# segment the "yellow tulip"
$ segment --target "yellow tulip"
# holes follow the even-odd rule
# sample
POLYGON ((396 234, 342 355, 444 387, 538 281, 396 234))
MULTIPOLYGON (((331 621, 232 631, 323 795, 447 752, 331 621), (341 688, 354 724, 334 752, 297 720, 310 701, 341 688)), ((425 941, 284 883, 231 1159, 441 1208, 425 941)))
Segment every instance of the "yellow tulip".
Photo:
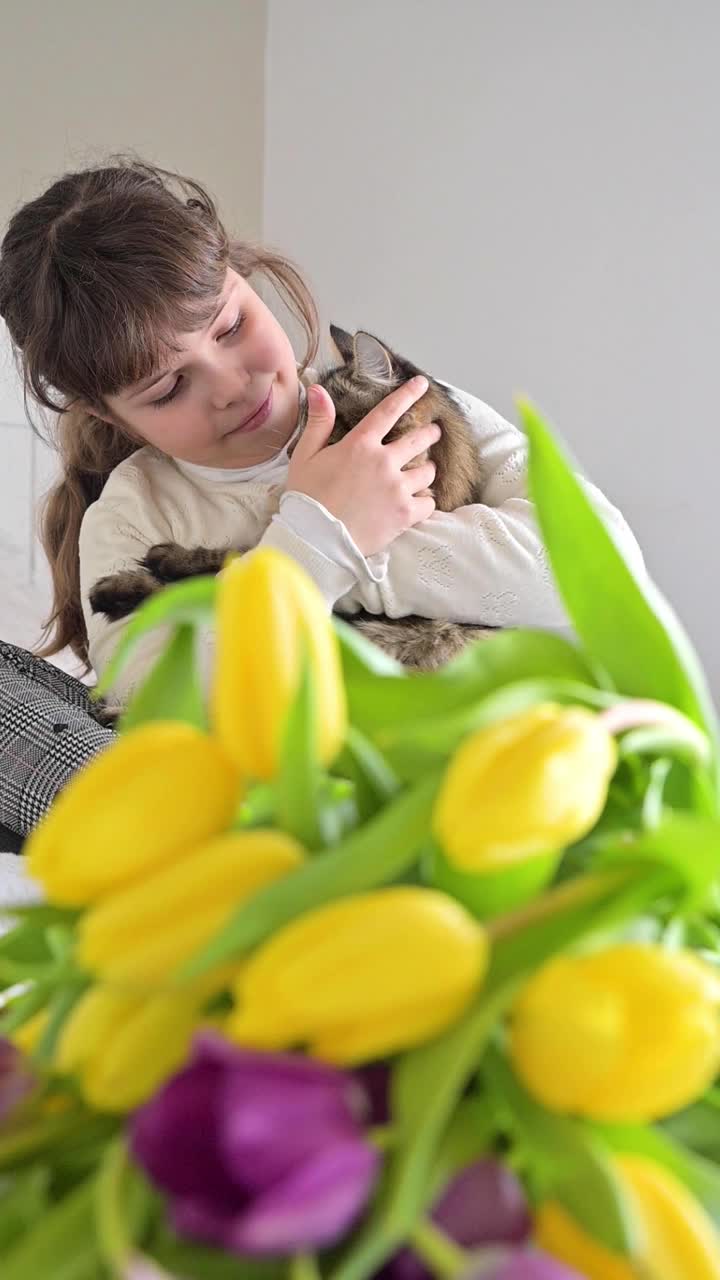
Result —
POLYGON ((584 1230, 558 1202, 550 1200, 540 1204, 535 1217, 535 1241, 540 1249, 569 1266, 586 1280, 650 1280, 650 1277, 643 1276, 631 1260, 621 1256, 595 1240, 584 1230))
POLYGON ((504 868, 531 857, 560 849, 579 839, 593 827, 604 808, 609 781, 617 764, 616 744, 598 716, 581 707, 567 707, 545 703, 475 732, 461 744, 450 763, 434 811, 434 832, 449 861, 460 869, 481 873, 504 868))
POLYGON ((123 1112, 132 1109, 150 1096, 186 1060, 194 1031, 201 1022, 201 1006, 207 995, 207 989, 170 996, 160 995, 145 998, 104 986, 95 986, 82 996, 64 1026, 59 1040, 53 1067, 61 1073, 73 1074, 78 1078, 83 1096, 90 1105, 104 1111, 123 1112))
POLYGON ((185 723, 155 721, 124 734, 90 763, 70 782, 27 842, 27 863, 30 874, 41 882, 53 902, 72 905, 86 904, 147 876, 186 850, 227 828, 241 798, 237 771, 215 740, 185 723))
POLYGON ((690 1103, 708 1088, 720 1068, 719 982, 712 968, 690 952, 665 949, 657 945, 632 942, 583 955, 560 955, 544 965, 526 984, 513 1007, 510 1041, 511 1056, 516 1072, 530 1092, 548 1108, 604 1120, 644 1121, 668 1115, 690 1103))
POLYGON ((425 1040, 441 1031, 460 1015, 481 983, 487 966, 488 950, 485 932, 459 904, 440 892, 407 886, 371 892, 319 907, 281 929, 252 955, 235 982, 237 1009, 225 1026, 228 1036, 240 1043, 270 1050, 305 1043, 314 1055, 332 1062, 349 1064, 381 1057, 425 1040))
POLYGON ((48 1022, 48 1009, 41 1009, 30 1018, 25 1023, 10 1034, 9 1038, 16 1047, 28 1055, 32 1054, 39 1044, 48 1022))
POLYGON ((558 1203, 551 1201, 541 1205, 536 1216, 535 1242, 546 1252, 572 1267, 589 1280, 720 1280, 720 1235, 705 1210, 682 1183, 669 1170, 646 1158, 631 1153, 615 1157, 616 1169, 638 1227, 638 1242, 635 1257, 625 1260, 592 1239, 558 1203))
POLYGON ((275 830, 251 830, 221 835, 185 854, 176 862, 102 901, 86 913, 78 927, 78 959, 83 967, 117 984, 154 984, 163 982, 220 930, 233 911, 256 890, 296 869, 303 862, 303 849, 292 837, 275 830))
POLYGON ((315 691, 319 757, 325 765, 330 763, 340 748, 346 732, 346 702, 337 640, 324 601, 311 579, 287 557, 269 548, 232 560, 220 574, 217 610, 216 668, 212 691, 212 720, 219 741, 244 775, 268 780, 276 774, 288 714, 297 693, 306 655, 311 664, 315 691))

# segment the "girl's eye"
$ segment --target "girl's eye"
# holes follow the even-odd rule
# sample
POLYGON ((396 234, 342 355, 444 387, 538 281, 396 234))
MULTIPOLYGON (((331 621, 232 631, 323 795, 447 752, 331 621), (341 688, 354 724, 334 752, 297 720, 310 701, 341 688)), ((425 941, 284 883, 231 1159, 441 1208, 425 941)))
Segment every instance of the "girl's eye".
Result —
MULTIPOLYGON (((179 393, 183 381, 181 377, 178 380, 167 394, 156 401, 152 402, 152 408, 159 408, 165 405, 175 398, 179 393)), ((232 337, 239 331, 244 321, 244 314, 241 312, 232 328, 219 336, 219 340, 225 337, 232 337)))
POLYGON ((243 313, 241 311, 238 316, 236 321, 232 328, 224 334, 220 335, 220 337, 225 337, 234 336, 239 330, 245 318, 243 313))
POLYGON ((152 408, 158 408, 168 403, 175 398, 179 391, 182 379, 178 379, 171 390, 164 396, 156 401, 152 402, 152 408))

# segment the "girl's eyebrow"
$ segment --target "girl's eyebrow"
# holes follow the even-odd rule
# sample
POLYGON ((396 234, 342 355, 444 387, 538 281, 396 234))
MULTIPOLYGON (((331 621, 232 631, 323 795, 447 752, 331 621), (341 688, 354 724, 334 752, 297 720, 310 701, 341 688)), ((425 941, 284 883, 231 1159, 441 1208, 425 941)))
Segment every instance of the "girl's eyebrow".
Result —
MULTIPOLYGON (((180 371, 181 366, 175 369, 171 368, 167 369, 162 372, 152 374, 141 382, 130 395, 130 400, 135 398, 169 375, 180 371)), ((232 288, 222 299, 216 311, 206 326, 206 330, 210 328, 215 322, 232 295, 232 288)))

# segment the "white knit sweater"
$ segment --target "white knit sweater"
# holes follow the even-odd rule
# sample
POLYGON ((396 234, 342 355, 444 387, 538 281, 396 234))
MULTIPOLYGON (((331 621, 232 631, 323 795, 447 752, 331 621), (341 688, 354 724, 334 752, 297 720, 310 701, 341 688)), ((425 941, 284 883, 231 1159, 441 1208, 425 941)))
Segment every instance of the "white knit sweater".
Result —
MULTIPOLYGON (((99 675, 105 667, 128 620, 111 623, 90 611, 88 592, 100 577, 135 565, 151 545, 172 541, 182 545, 247 549, 255 545, 272 546, 289 554, 314 578, 329 607, 348 614, 360 608, 398 618, 413 612, 426 617, 505 627, 563 628, 568 623, 553 584, 527 492, 527 444, 523 434, 480 400, 449 387, 467 415, 476 436, 481 469, 483 502, 448 513, 435 511, 429 519, 402 534, 381 554, 364 559, 342 524, 314 500, 300 494, 282 492, 288 464, 287 448, 267 463, 235 472, 178 462, 150 447, 143 447, 113 470, 99 499, 85 512, 80 535, 81 593, 92 665, 99 675)), ((113 696, 121 704, 147 671, 166 641, 165 630, 144 637, 121 676, 113 696)), ((622 516, 594 486, 585 483, 595 505, 631 565, 644 573, 641 551, 622 516)))

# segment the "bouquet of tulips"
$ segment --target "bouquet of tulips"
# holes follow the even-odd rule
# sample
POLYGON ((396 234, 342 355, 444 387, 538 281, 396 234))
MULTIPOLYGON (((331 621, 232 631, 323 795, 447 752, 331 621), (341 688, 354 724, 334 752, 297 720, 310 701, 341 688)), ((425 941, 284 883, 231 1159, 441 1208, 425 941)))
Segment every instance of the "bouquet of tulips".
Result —
POLYGON ((720 793, 716 720, 701 669, 679 624, 651 584, 636 581, 540 414, 525 401, 520 406, 530 443, 530 483, 551 565, 578 639, 525 630, 497 632, 436 674, 410 674, 327 613, 312 583, 290 561, 269 550, 229 559, 221 575, 174 585, 146 603, 129 625, 102 686, 110 685, 138 637, 161 624, 169 634, 163 655, 128 705, 115 741, 72 781, 27 842, 26 866, 43 891, 42 903, 15 909, 0 943, 0 1252, 2 1280, 231 1280, 453 1280, 719 1280, 720 1260, 720 793), (210 624, 215 630, 215 665, 207 697, 198 671, 198 637, 210 624))

